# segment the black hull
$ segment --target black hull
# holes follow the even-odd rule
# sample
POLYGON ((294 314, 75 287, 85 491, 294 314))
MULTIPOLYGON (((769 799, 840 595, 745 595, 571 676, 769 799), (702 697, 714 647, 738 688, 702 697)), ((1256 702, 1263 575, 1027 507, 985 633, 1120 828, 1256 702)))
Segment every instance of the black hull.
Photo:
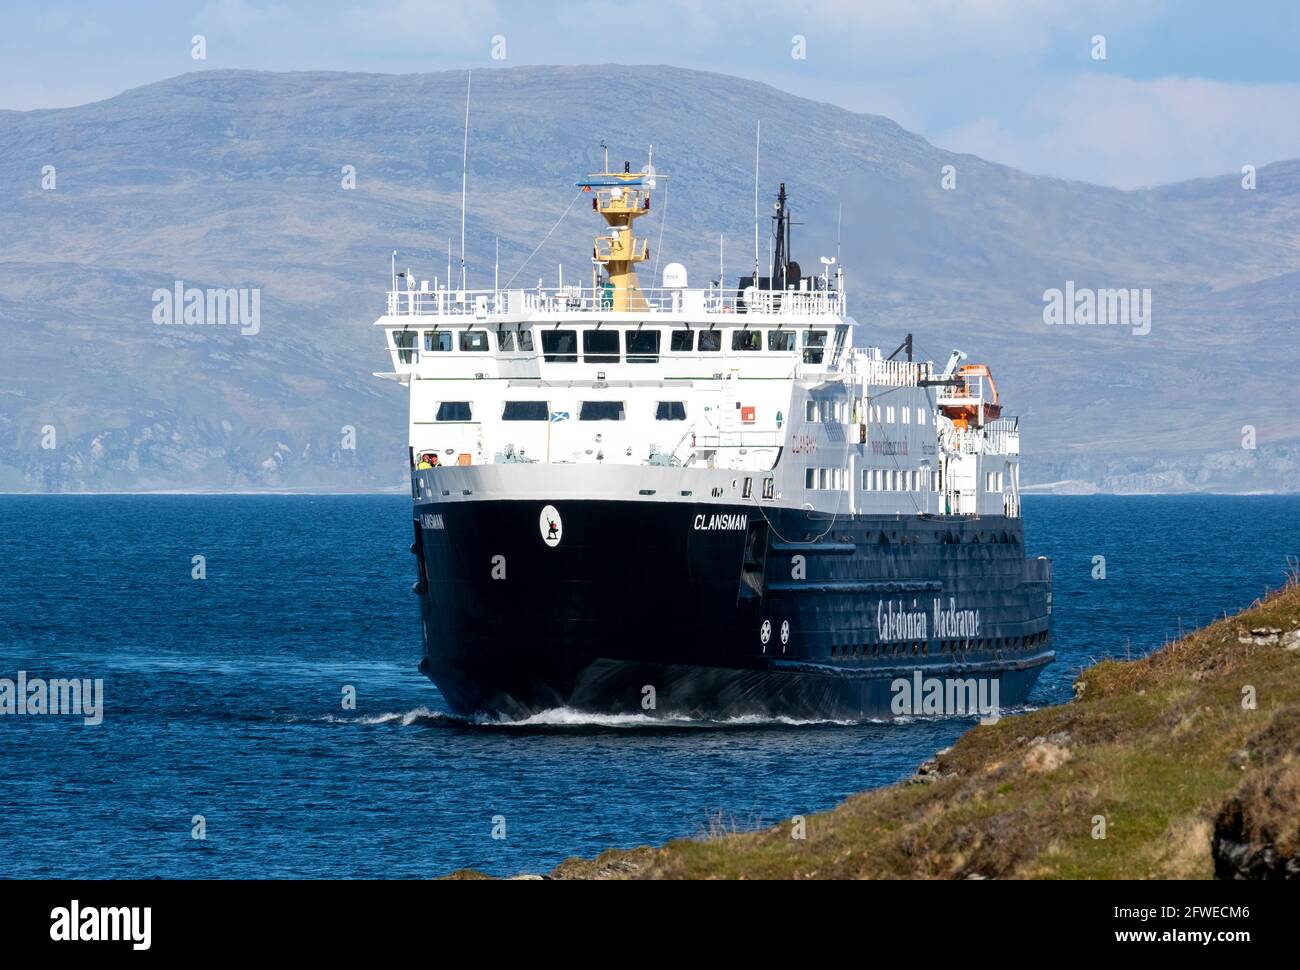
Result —
POLYGON ((1024 558, 1020 520, 1004 518, 829 516, 799 510, 633 501, 555 501, 563 525, 558 544, 548 545, 538 521, 544 502, 510 500, 421 504, 416 509, 416 551, 422 565, 418 584, 425 634, 424 672, 437 684, 453 711, 520 718, 559 706, 597 713, 677 714, 717 719, 751 715, 807 720, 985 713, 989 699, 1001 710, 1022 704, 1049 660, 1050 565, 1024 558), (958 683, 943 709, 923 708, 918 688, 932 680, 958 683))

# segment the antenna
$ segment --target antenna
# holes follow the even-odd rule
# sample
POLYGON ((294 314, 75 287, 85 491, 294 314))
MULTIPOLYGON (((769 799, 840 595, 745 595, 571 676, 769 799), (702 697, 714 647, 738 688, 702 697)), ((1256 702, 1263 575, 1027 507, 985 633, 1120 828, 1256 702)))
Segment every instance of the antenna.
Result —
POLYGON ((494 294, 499 294, 499 234, 495 238, 494 280, 494 294))
MULTIPOLYGON (((655 264, 653 274, 653 278, 657 281, 659 277, 659 268, 663 245, 664 231, 666 226, 668 195, 668 187, 666 181, 663 197, 663 204, 660 219, 660 228, 658 241, 655 252, 655 264)), ((654 189, 657 184, 653 162, 653 144, 649 148, 647 166, 642 170, 648 177, 646 181, 648 191, 654 189)))
POLYGON ((465 254, 465 224, 467 177, 467 157, 470 95, 472 83, 472 70, 467 73, 467 83, 463 148, 461 226, 460 261, 461 276, 460 281, 460 289, 465 289, 466 283, 465 254))
POLYGON ((842 223, 842 201, 838 205, 837 220, 837 242, 836 257, 837 265, 840 261, 841 255, 842 223))
POLYGON ((448 241, 447 258, 447 286, 450 291, 451 284, 452 252, 452 239, 449 235, 448 241))
POLYGON ((754 262, 753 285, 758 286, 760 257, 758 201, 759 195, 759 153, 761 141, 761 119, 757 122, 756 133, 755 166, 754 193, 754 262))

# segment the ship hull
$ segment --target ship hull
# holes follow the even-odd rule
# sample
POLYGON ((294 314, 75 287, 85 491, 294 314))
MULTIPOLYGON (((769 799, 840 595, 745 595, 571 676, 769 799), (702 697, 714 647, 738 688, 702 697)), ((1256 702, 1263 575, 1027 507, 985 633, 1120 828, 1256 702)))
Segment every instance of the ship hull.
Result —
POLYGON ((1024 703, 1042 668, 1050 659, 1050 564, 1024 557, 1020 519, 1002 517, 829 515, 789 508, 645 501, 539 501, 508 499, 417 504, 413 550, 422 566, 417 584, 426 644, 420 668, 437 684, 453 712, 521 718, 559 707, 604 714, 631 713, 717 719, 750 716, 840 720, 995 713, 1024 703))

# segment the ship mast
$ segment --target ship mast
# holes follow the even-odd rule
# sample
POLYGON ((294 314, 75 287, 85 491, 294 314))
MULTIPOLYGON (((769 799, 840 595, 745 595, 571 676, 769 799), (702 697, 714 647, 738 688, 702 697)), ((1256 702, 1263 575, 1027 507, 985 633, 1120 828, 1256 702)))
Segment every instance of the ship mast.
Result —
POLYGON ((785 184, 781 181, 775 207, 775 216, 774 246, 769 287, 774 290, 784 290, 799 283, 799 265, 791 259, 791 228, 792 222, 789 210, 785 184))
POLYGON ((602 308, 617 311, 639 311, 648 309, 635 268, 637 263, 646 261, 649 257, 648 240, 635 238, 632 222, 650 211, 650 194, 657 179, 650 164, 644 173, 630 172, 630 162, 625 162, 623 172, 610 172, 606 151, 605 172, 591 174, 588 179, 576 184, 585 192, 593 192, 592 208, 603 216, 608 226, 607 231, 595 238, 593 249, 593 263, 604 269, 604 287, 600 303, 602 308))

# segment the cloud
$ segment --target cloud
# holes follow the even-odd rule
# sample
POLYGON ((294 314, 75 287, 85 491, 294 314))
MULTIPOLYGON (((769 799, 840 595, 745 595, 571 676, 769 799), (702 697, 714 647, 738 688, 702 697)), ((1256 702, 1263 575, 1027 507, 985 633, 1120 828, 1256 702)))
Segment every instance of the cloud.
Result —
MULTIPOLYGON (((942 146, 1040 173, 1128 187, 1224 173, 1300 155, 1300 88, 1291 84, 1250 84, 1192 77, 1126 78, 1117 72, 1145 67, 1145 44, 1180 14, 1167 0, 830 0, 801 5, 785 0, 662 0, 629 18, 625 8, 600 0, 540 4, 532 0, 220 0, 178 0, 159 11, 124 7, 119 13, 81 0, 49 0, 39 13, 0 9, 0 107, 32 108, 78 104, 199 67, 402 72, 534 64, 667 63, 753 78, 803 96, 886 116, 942 146), (1095 32, 1110 37, 1112 61, 1093 64, 1086 55, 1095 32), (196 32, 208 36, 208 60, 199 66, 189 56, 189 37, 196 32), (494 33, 508 38, 509 60, 489 61, 494 33), (792 36, 806 36, 807 59, 792 59, 792 36)), ((1171 41, 1170 52, 1210 71, 1226 62, 1204 56, 1214 28, 1205 23, 1171 41)))
POLYGON ((503 20, 496 0, 460 0, 454 4, 441 0, 372 0, 368 1, 324 0, 307 9, 284 2, 257 4, 249 0, 209 0, 194 17, 195 27, 213 36, 237 42, 242 53, 274 56, 278 52, 298 63, 306 55, 324 56, 335 62, 341 55, 351 59, 363 59, 378 52, 407 55, 467 57, 487 51, 491 30, 503 20))
POLYGON ((946 149, 970 153, 1029 171, 1130 188, 1235 172, 1245 164, 1257 165, 1300 156, 1300 127, 1293 123, 1300 114, 1300 84, 1241 84, 1177 76, 1142 80, 1100 75, 1078 76, 1048 86, 1028 103, 1021 130, 1011 130, 998 118, 982 117, 935 136, 934 141, 946 149))

